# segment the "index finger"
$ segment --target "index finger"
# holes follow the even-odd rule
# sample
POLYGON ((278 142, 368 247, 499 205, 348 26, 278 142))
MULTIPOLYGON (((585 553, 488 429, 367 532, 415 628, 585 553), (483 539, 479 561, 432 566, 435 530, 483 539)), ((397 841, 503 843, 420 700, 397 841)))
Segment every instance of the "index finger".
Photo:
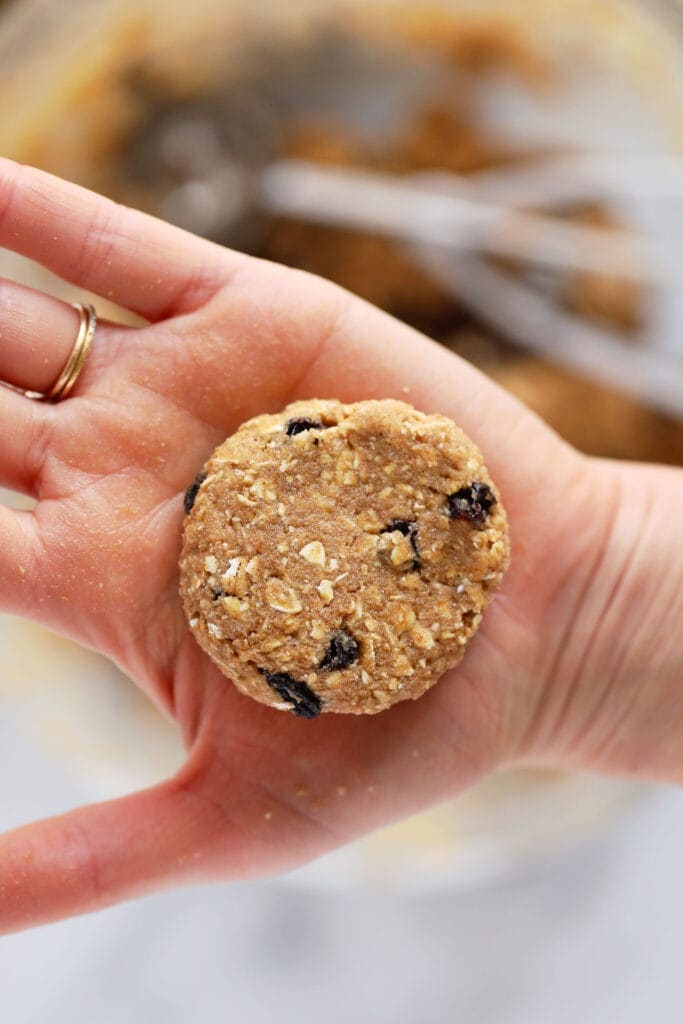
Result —
POLYGON ((0 157, 0 246, 36 261, 62 278, 129 309, 151 321, 198 308, 248 257, 223 248, 141 212, 133 210, 45 172, 0 157))

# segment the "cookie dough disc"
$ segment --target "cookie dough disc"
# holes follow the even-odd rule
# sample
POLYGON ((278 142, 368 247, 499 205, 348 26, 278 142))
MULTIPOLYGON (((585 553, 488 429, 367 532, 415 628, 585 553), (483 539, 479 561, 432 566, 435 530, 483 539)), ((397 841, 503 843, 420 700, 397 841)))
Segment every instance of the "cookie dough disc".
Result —
POLYGON ((453 422, 443 416, 422 414, 405 403, 388 400, 345 405, 335 401, 310 400, 289 405, 282 413, 252 418, 216 450, 185 497, 186 514, 181 562, 181 594, 190 626, 199 644, 242 692, 263 703, 307 718, 323 712, 376 713, 404 699, 419 697, 449 668, 458 662, 508 564, 506 515, 477 448, 453 422))

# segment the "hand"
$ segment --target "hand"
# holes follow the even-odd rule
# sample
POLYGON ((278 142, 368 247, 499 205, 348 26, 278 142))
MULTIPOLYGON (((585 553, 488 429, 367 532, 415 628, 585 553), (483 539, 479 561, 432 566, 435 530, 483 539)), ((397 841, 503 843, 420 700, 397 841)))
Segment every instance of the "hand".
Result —
MULTIPOLYGON (((109 655, 177 725, 187 748, 187 761, 175 777, 148 790, 16 829, 0 839, 0 930, 6 931, 90 910, 160 887, 194 880, 243 877, 284 870, 385 823, 453 795, 494 768, 521 758, 587 762, 588 710, 593 711, 590 669, 599 672, 614 642, 601 616, 622 598, 625 548, 646 501, 636 487, 629 506, 621 501, 621 469, 581 458, 522 406, 468 365, 418 334, 325 281, 228 251, 31 169, 0 160, 0 244, 39 261, 59 275, 140 314, 149 324, 138 329, 100 322, 90 356, 71 397, 51 407, 0 386, 0 483, 36 496, 35 510, 22 513, 0 508, 0 608, 32 618, 109 655), (398 397, 454 418, 481 447, 509 514, 513 564, 462 664, 422 698, 369 718, 326 715, 310 723, 263 707, 240 695, 200 651, 186 625, 176 591, 183 493, 212 449, 248 417, 304 397, 398 397)), ((0 379, 23 388, 45 390, 56 380, 73 344, 77 318, 71 306, 6 281, 0 294, 0 379)), ((619 698, 616 684, 602 694, 606 707, 619 698)))

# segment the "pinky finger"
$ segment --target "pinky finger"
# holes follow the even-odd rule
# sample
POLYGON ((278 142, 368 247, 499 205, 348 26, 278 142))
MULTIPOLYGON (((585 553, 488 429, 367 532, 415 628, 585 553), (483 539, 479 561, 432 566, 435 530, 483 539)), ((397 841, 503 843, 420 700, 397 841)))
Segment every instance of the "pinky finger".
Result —
POLYGON ((208 825, 202 814, 202 808, 176 780, 171 780, 123 798, 79 808, 65 814, 24 826, 0 836, 0 935, 92 911, 161 888, 202 877, 202 849, 208 846, 208 825))

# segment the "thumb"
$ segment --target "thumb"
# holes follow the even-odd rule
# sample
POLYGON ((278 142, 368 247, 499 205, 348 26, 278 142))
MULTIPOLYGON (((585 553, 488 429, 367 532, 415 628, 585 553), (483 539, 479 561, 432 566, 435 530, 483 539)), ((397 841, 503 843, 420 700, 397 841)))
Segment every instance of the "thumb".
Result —
POLYGON ((209 866, 203 862, 210 845, 210 832, 215 833, 215 823, 182 775, 126 797, 87 806, 18 828, 0 836, 0 934, 13 931, 100 909, 116 902, 173 884, 200 878, 209 866))

